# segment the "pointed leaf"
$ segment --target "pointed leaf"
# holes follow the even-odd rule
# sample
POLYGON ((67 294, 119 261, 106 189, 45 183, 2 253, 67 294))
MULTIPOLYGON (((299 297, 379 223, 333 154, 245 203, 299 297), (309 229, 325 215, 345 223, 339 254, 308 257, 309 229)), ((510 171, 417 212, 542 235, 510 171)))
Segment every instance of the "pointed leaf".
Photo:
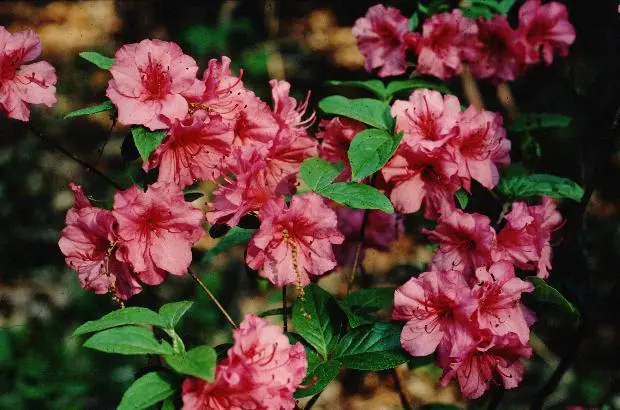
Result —
POLYGON ((418 13, 416 12, 414 12, 409 19, 409 31, 413 32, 417 28, 419 24, 419 20, 418 13))
POLYGON ((165 320, 168 325, 168 328, 172 329, 176 326, 183 315, 192 307, 193 303, 192 301, 180 301, 163 305, 159 310, 159 315, 165 320))
POLYGON ((114 109, 114 104, 110 101, 106 101, 102 103, 97 105, 87 107, 73 111, 64 116, 64 119, 74 118, 80 116, 89 115, 114 109))
POLYGON ((534 196, 548 196, 558 198, 567 198, 579 202, 584 194, 583 189, 575 182, 569 179, 547 174, 534 174, 530 175, 510 177, 501 179, 497 189, 504 195, 510 198, 518 198, 534 196))
POLYGON ((164 400, 173 395, 175 390, 173 383, 162 373, 152 372, 144 375, 134 382, 124 394, 117 410, 139 410, 148 408, 159 402, 164 400))
POLYGON ((82 346, 103 352, 129 355, 156 354, 174 354, 174 349, 166 342, 159 343, 153 332, 143 327, 135 326, 125 326, 108 329, 97 333, 89 338, 82 346))
POLYGON ((557 290, 540 278, 533 276, 526 277, 526 279, 533 283, 535 287, 533 297, 539 301, 556 305, 569 314, 576 316, 580 316, 579 310, 557 290))
POLYGON ((357 99, 350 99, 337 95, 327 97, 319 102, 319 108, 325 113, 330 114, 339 115, 354 119, 374 127, 390 131, 393 127, 394 123, 394 119, 391 115, 389 106, 384 102, 378 100, 365 98, 357 99))
POLYGON ((244 244, 250 241, 255 231, 254 229, 246 229, 237 227, 233 227, 220 239, 218 243, 206 252, 203 257, 203 263, 207 262, 217 255, 228 250, 233 247, 239 245, 244 244))
POLYGON ((328 84, 336 86, 348 87, 364 89, 373 93, 381 99, 385 99, 387 95, 385 87, 382 81, 377 79, 371 79, 373 80, 361 81, 339 81, 335 80, 331 81, 328 81, 328 84))
POLYGON ((167 131, 165 130, 151 131, 146 128, 141 126, 138 126, 131 129, 135 145, 141 157, 145 161, 147 161, 152 152, 160 145, 166 135, 167 131))
POLYGON ((329 185, 342 171, 344 164, 333 164, 319 157, 314 157, 303 160, 300 170, 301 178, 308 187, 314 191, 319 191, 329 185))
POLYGON ((335 183, 330 185, 318 192, 322 195, 334 201, 348 206, 353 208, 364 209, 378 209, 388 213, 393 213, 394 209, 389 199, 382 193, 378 190, 368 185, 350 182, 344 183, 335 183))
POLYGON ((564 128, 569 126, 573 119, 570 117, 558 114, 540 113, 525 113, 519 115, 512 124, 507 127, 510 130, 514 132, 523 132, 529 130, 553 128, 564 128))
POLYGON ((368 129, 360 132, 351 142, 348 152, 348 157, 351 165, 352 173, 352 179, 358 181, 366 177, 371 175, 383 167, 393 155, 399 145, 403 135, 402 133, 393 135, 384 130, 374 129, 368 129))
POLYGON ((338 303, 346 315, 350 324, 351 328, 355 328, 365 324, 369 324, 376 320, 369 314, 392 306, 395 288, 374 288, 372 289, 360 289, 350 294, 338 303))
POLYGON ((295 392, 294 397, 297 399, 314 395, 324 390, 330 382, 338 376, 342 364, 336 360, 330 360, 326 362, 322 362, 322 361, 312 368, 308 368, 307 375, 302 382, 302 385, 307 385, 310 387, 304 388, 300 388, 295 392))
POLYGON ((200 378, 209 382, 213 381, 217 357, 216 351, 212 347, 205 345, 194 348, 183 354, 168 355, 164 357, 167 364, 177 372, 182 374, 200 378))
POLYGON ((390 97, 400 92, 405 91, 416 89, 430 89, 439 91, 442 93, 451 93, 448 87, 441 83, 439 83, 429 80, 418 78, 403 80, 398 80, 390 82, 387 86, 386 92, 390 97))
POLYGON ((120 309, 109 313, 97 320, 93 321, 88 321, 76 329, 73 333, 74 336, 98 331, 120 326, 129 325, 151 325, 163 328, 167 326, 165 319, 155 312, 149 309, 140 307, 127 307, 129 308, 120 309))
POLYGON ((112 67, 115 61, 113 58, 108 57, 104 56, 97 52, 89 51, 84 52, 79 52, 79 56, 103 69, 108 70, 112 67))
POLYGON ((456 198, 460 208, 464 210, 467 206, 469 201, 469 196, 465 190, 461 188, 455 194, 456 198))

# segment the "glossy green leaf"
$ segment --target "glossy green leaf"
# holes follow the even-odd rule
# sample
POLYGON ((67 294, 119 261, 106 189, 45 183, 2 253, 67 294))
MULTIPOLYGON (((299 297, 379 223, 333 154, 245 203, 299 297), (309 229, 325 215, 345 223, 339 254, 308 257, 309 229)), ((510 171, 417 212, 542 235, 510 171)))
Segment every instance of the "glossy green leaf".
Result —
POLYGON ((391 115, 389 105, 384 102, 378 100, 365 98, 357 99, 350 99, 337 95, 327 97, 319 102, 319 107, 324 113, 343 116, 357 120, 373 127, 391 131, 394 124, 394 119, 391 115))
POLYGON ((385 99, 387 97, 386 90, 385 86, 381 80, 375 79, 364 81, 339 81, 335 80, 331 81, 328 81, 328 84, 336 86, 356 88, 363 89, 371 92, 381 99, 385 99))
POLYGON ((314 157, 303 160, 300 170, 301 177, 305 184, 311 189, 316 192, 318 192, 329 185, 342 171, 344 164, 333 164, 319 157, 314 157))
POLYGON ((230 249, 235 246, 244 244, 250 241, 255 231, 254 229, 248 229, 236 227, 233 227, 220 239, 218 243, 207 251, 203 256, 203 263, 207 262, 217 255, 230 249))
POLYGON ((401 364, 406 363, 411 357, 401 348, 400 339, 400 335, 402 330, 402 326, 395 323, 375 322, 374 324, 358 327, 348 332, 339 342, 334 353, 334 359, 341 361, 344 367, 357 370, 376 371, 384 370, 396 367, 401 364))
POLYGON ((73 333, 74 336, 103 330, 115 327, 127 325, 151 325, 163 328, 167 326, 166 320, 157 313, 149 309, 141 307, 128 307, 126 308, 117 310, 109 313, 97 320, 93 321, 88 321, 76 329, 73 333))
MULTIPOLYGON (((282 308, 273 308, 275 309, 270 309, 263 312, 259 314, 260 317, 279 316, 283 315, 282 314, 283 310, 282 308)), ((287 313, 290 313, 291 309, 287 309, 287 313)))
POLYGON ((293 308, 292 321, 296 330, 303 339, 313 346, 322 357, 326 359, 338 342, 338 337, 343 325, 343 315, 334 298, 327 292, 315 284, 312 283, 304 288, 304 296, 298 298, 293 308))
POLYGON ((175 390, 174 385, 163 373, 152 372, 146 374, 135 381, 124 394, 117 410, 139 410, 148 408, 164 400, 173 395, 175 390))
POLYGON ((409 19, 409 31, 413 32, 418 27, 419 23, 419 17, 417 12, 414 12, 409 19))
POLYGON ((467 206, 469 202, 469 196, 467 192, 463 189, 459 189, 455 194, 455 197, 458 203, 460 208, 464 210, 467 206))
POLYGON ((348 206, 353 208, 362 209, 378 209, 388 213, 393 213, 394 209, 389 199, 380 191, 368 185, 352 182, 334 183, 321 190, 320 194, 334 201, 348 206))
POLYGON ((101 112, 112 110, 114 109, 114 104, 110 101, 106 101, 102 103, 97 105, 87 107, 73 111, 64 116, 64 119, 67 119, 81 116, 90 115, 101 112))
POLYGON ((162 404, 161 410, 175 410, 174 403, 174 401, 172 397, 170 397, 165 400, 164 401, 162 404))
POLYGON ((564 128, 569 126, 573 119, 570 117, 558 114, 540 113, 525 113, 519 115, 512 124, 507 127, 510 130, 516 132, 523 132, 529 130, 553 128, 564 128))
POLYGON ((525 278, 534 284, 535 290, 532 296, 538 301, 555 305, 559 307, 564 311, 575 316, 579 316, 580 314, 577 308, 569 301, 556 289, 549 285, 546 281, 534 276, 530 276, 525 278))
POLYGON ((532 175, 509 177, 501 179, 497 189, 504 195, 510 198, 520 198, 534 196, 548 196, 558 198, 567 198, 579 202, 584 194, 583 188, 573 181, 569 179, 547 174, 532 174, 532 175))
POLYGON ((351 142, 348 152, 348 157, 351 165, 352 173, 352 179, 358 181, 373 174, 384 166, 393 155, 400 143, 403 133, 393 135, 384 130, 374 129, 368 129, 360 132, 351 142))
POLYGON ((158 355, 163 354, 174 354, 174 349, 166 342, 159 342, 151 330, 137 326, 124 326, 104 330, 90 337, 82 346, 103 352, 110 353, 129 355, 154 354, 158 355))
POLYGON ((103 69, 108 70, 112 67, 115 61, 114 58, 104 56, 97 52, 89 51, 84 52, 79 52, 79 56, 88 61, 103 69))
POLYGON ((140 126, 134 126, 131 130, 135 145, 141 157, 145 161, 147 161, 152 152, 160 145, 167 133, 165 130, 151 131, 144 127, 140 126))
POLYGON ((343 299, 339 301, 339 305, 347 317, 351 328, 355 328, 365 324, 369 324, 376 320, 370 314, 392 306, 395 288, 373 288, 371 289, 360 289, 350 294, 343 299))
POLYGON ((310 386, 306 388, 300 388, 295 392, 294 397, 298 399, 314 395, 324 390, 330 382, 338 376, 342 364, 336 360, 330 360, 325 362, 321 361, 314 366, 310 367, 310 361, 309 361, 307 374, 301 384, 304 385, 310 386))
POLYGON ((182 316, 186 314, 188 310, 192 307, 193 303, 192 301, 180 301, 166 304, 160 307, 159 311, 159 315, 166 321, 168 328, 173 329, 178 323, 182 316))
POLYGON ((213 380, 217 358, 216 350, 209 346, 203 345, 192 349, 183 354, 179 354, 167 355, 164 357, 167 364, 178 373, 195 377, 200 378, 209 382, 213 380))
POLYGON ((390 82, 387 86, 386 91, 389 96, 393 96, 395 94, 400 92, 405 91, 416 89, 430 89, 439 91, 443 93, 450 93, 449 88, 444 85, 444 84, 429 80, 418 78, 412 78, 414 79, 402 80, 398 80, 390 82))

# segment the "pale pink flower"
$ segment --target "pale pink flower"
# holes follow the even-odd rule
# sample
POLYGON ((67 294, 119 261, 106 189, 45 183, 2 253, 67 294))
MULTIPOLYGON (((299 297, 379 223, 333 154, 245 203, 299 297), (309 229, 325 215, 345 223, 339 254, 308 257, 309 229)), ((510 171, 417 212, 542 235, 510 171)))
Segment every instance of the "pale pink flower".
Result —
POLYGON ((228 356, 216 366, 215 381, 210 383, 199 379, 185 379, 182 390, 183 405, 182 410, 212 409, 223 410, 292 410, 296 403, 293 394, 305 376, 307 368, 306 354, 302 344, 298 342, 292 345, 280 326, 272 325, 266 320, 249 313, 237 329, 233 330, 234 345, 228 350, 228 356))
POLYGON ((197 93, 204 88, 203 84, 195 78, 198 68, 194 59, 184 53, 176 43, 145 39, 139 43, 124 45, 115 53, 115 62, 110 71, 113 78, 109 82, 106 94, 118 109, 118 120, 124 125, 143 125, 152 130, 167 128, 167 124, 162 119, 161 115, 171 120, 184 118, 188 113, 188 102, 184 96, 197 93))
POLYGON ((447 343, 451 338, 456 337, 455 332, 460 332, 461 326, 458 322, 467 322, 476 307, 476 301, 472 296, 471 291, 462 274, 457 271, 430 271, 413 278, 397 289, 394 296, 394 309, 392 315, 393 319, 407 321, 401 334, 401 346, 413 356, 425 356, 433 353, 442 342, 447 343))
POLYGON ((0 108, 6 112, 9 118, 25 121, 29 121, 30 111, 28 104, 44 104, 49 107, 56 103, 56 90, 55 86, 57 79, 54 67, 44 60, 31 64, 25 64, 37 58, 41 54, 42 48, 40 40, 37 34, 31 30, 20 31, 15 33, 8 32, 4 27, 0 25, 0 108))
POLYGON ((362 242, 360 250, 359 260, 364 260, 365 249, 375 249, 381 251, 388 251, 391 244, 394 241, 403 233, 404 229, 403 219, 398 217, 395 213, 390 214, 377 210, 372 210, 368 211, 368 219, 365 228, 363 242, 360 236, 365 211, 346 207, 336 207, 334 209, 338 218, 338 228, 345 238, 345 240, 342 244, 334 246, 334 250, 339 266, 349 266, 353 265, 358 245, 362 242))
POLYGON ((209 116, 204 110, 182 120, 174 120, 167 132, 167 135, 162 142, 143 165, 145 172, 159 166, 158 181, 171 182, 182 188, 193 183, 197 180, 214 180, 221 175, 224 160, 230 152, 233 137, 219 115, 209 116))
POLYGON ((305 119, 303 118, 307 109, 310 96, 309 91, 303 103, 298 104, 295 98, 290 95, 290 85, 287 81, 277 80, 274 79, 269 81, 271 87, 272 98, 274 102, 274 106, 273 110, 274 116, 280 125, 280 128, 278 137, 282 139, 294 139, 308 136, 306 128, 312 124, 315 118, 315 112, 305 119))
POLYGON ((118 232, 121 243, 117 255, 118 259, 131 264, 133 270, 141 281, 150 285, 156 285, 164 281, 165 271, 177 276, 186 274, 192 258, 190 247, 204 235, 202 225, 202 211, 193 207, 184 200, 183 192, 176 185, 165 182, 158 182, 149 186, 145 193, 135 186, 115 194, 113 214, 118 222, 118 232))
POLYGON ((523 292, 532 292, 534 288, 533 284, 522 280, 515 276, 514 267, 510 262, 503 261, 492 264, 489 268, 483 267, 476 269, 475 276, 475 283, 472 290, 474 297, 478 299, 478 307, 474 315, 480 329, 488 329, 495 335, 504 335, 510 333, 516 334, 524 345, 529 341, 530 333, 525 314, 532 315, 520 302, 523 292))
POLYGON ((492 82, 496 83, 515 80, 519 74, 523 72, 523 54, 522 47, 519 47, 519 38, 518 34, 510 25, 506 17, 500 15, 496 15, 490 20, 482 18, 477 20, 479 45, 476 57, 468 61, 472 74, 477 78, 489 78, 492 82))
POLYGON ((461 346, 451 352, 451 363, 448 368, 444 368, 444 373, 441 379, 442 385, 447 385, 455 376, 459 383, 463 399, 474 399, 482 396, 492 383, 497 384, 501 383, 506 389, 516 388, 523 378, 524 366, 520 359, 531 357, 532 351, 531 347, 522 343, 516 334, 510 333, 501 336, 493 335, 489 330, 482 330, 472 336, 469 345, 461 346))
POLYGON ((433 269, 440 270, 456 270, 461 272, 469 278, 477 267, 487 265, 492 262, 492 252, 495 246, 495 232, 488 217, 484 215, 476 213, 469 214, 455 208, 451 213, 442 215, 437 226, 434 230, 424 230, 431 241, 439 244, 439 249, 434 253, 432 261, 433 269))
POLYGON ((518 31, 520 38, 520 43, 524 51, 525 64, 534 64, 540 62, 541 56, 547 65, 552 63, 554 55, 566 56, 570 46, 576 39, 576 30, 568 19, 568 11, 565 5, 558 2, 552 1, 544 5, 541 4, 541 0, 527 0, 519 10, 519 26, 518 31))
POLYGON ((260 275, 270 280, 275 286, 281 287, 290 283, 305 287, 310 281, 311 276, 321 276, 337 266, 332 245, 343 243, 344 237, 337 228, 337 218, 335 212, 327 206, 319 195, 311 193, 295 196, 294 195, 288 207, 281 197, 266 204, 260 211, 261 226, 248 245, 246 261, 251 268, 259 271, 260 275))
POLYGON ((253 93, 249 91, 243 94, 243 105, 232 125, 234 136, 233 144, 236 146, 247 146, 251 145, 258 148, 268 149, 273 141, 277 136, 280 129, 280 125, 268 105, 253 93))
POLYGON ((469 60, 476 58, 477 36, 478 29, 474 21, 464 17, 460 9, 455 9, 450 13, 438 13, 425 20, 422 26, 422 33, 411 33, 406 36, 407 44, 414 50, 418 57, 416 70, 420 73, 430 75, 445 80, 462 72, 462 59, 469 60))
POLYGON ((459 166, 458 175, 462 178, 462 182, 465 189, 471 191, 471 179, 478 181, 481 185, 492 191, 499 181, 499 175, 498 166, 504 167, 510 164, 510 152, 511 142, 506 136, 506 131, 503 127, 503 121, 501 115, 484 110, 480 111, 474 106, 470 106, 462 114, 459 124, 459 136, 450 141, 454 149, 454 157, 459 166))
POLYGON ((115 254, 119 240, 116 230, 116 220, 111 211, 91 206, 79 185, 69 184, 75 196, 75 204, 67 213, 65 221, 67 226, 62 230, 58 244, 67 264, 78 273, 81 287, 99 294, 111 292, 121 299, 127 299, 133 295, 140 292, 142 288, 132 275, 129 266, 115 258, 115 254))
POLYGON ((452 95, 443 96, 437 91, 425 89, 418 89, 413 92, 407 101, 398 100, 393 103, 391 111, 396 120, 396 130, 404 132, 403 142, 413 147, 419 144, 428 149, 436 148, 443 145, 457 135, 458 129, 457 125, 461 114, 460 104, 458 98, 452 95))
POLYGON ((390 199, 397 211, 401 213, 415 213, 424 205, 424 217, 430 219, 434 219, 454 208, 454 195, 459 187, 457 177, 458 165, 454 162, 448 152, 441 148, 430 151, 423 149, 414 149, 402 143, 394 157, 382 168, 381 172, 385 180, 390 199))
POLYGON ((356 20, 352 32, 356 40, 361 53, 364 57, 366 70, 371 71, 377 68, 381 68, 377 75, 381 77, 400 75, 406 71, 407 66, 405 58, 406 48, 404 37, 409 31, 409 23, 407 18, 403 16, 398 9, 377 4, 369 8, 365 16, 356 20))
POLYGON ((333 163, 343 162, 346 165, 337 180, 348 180, 351 176, 351 169, 348 154, 349 147, 352 141, 357 134, 367 128, 363 123, 344 117, 335 117, 329 120, 321 120, 319 123, 319 130, 315 136, 321 141, 319 148, 319 156, 333 163))

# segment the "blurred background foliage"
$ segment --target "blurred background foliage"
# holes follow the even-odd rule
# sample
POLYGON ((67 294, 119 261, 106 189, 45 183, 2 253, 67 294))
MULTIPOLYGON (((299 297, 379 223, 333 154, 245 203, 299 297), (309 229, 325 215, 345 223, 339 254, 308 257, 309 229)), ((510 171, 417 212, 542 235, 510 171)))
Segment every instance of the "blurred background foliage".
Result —
MULTIPOLYGON (((513 136, 513 160, 524 162, 532 170, 572 178, 595 191, 583 218, 578 204, 563 202, 560 207, 568 221, 557 236, 551 283, 578 306, 588 320, 587 328, 577 327, 574 321, 546 308, 535 326, 535 357, 530 363, 521 389, 505 394, 501 408, 525 408, 580 332, 585 332, 576 361, 547 403, 552 408, 564 408, 567 404, 620 406, 616 396, 620 366, 618 298, 618 269, 620 265, 620 158, 613 123, 620 102, 619 81, 620 22, 614 0, 566 1, 578 35, 570 55, 548 67, 539 65, 511 85, 512 96, 508 98, 489 83, 478 83, 486 108, 507 114, 514 111, 559 113, 574 117, 571 127, 513 136)), ((5 1, 0 4, 0 24, 11 30, 35 28, 44 43, 43 58, 55 64, 58 74, 58 104, 51 110, 34 109, 31 124, 78 156, 119 181, 132 181, 120 156, 121 143, 129 129, 113 124, 107 113, 63 121, 65 113, 103 100, 109 75, 77 57, 78 51, 93 50, 112 56, 119 45, 154 37, 177 42, 204 67, 210 58, 229 55, 236 70, 243 69, 243 81, 268 101, 269 78, 287 78, 299 99, 312 89, 311 107, 322 97, 337 91, 324 84, 329 79, 369 79, 349 28, 376 1, 278 0, 231 0, 194 2, 95 0, 87 1, 5 1)), ((69 180, 83 185, 94 201, 110 207, 113 193, 104 182, 47 146, 16 122, 1 118, 0 135, 0 409, 112 409, 137 373, 154 364, 143 358, 114 356, 85 349, 71 333, 79 324, 96 318, 117 307, 109 297, 88 294, 80 290, 76 274, 66 267, 56 244, 65 214, 73 199, 66 187, 69 180)), ((204 264, 195 263, 204 280, 235 316, 279 306, 282 296, 243 266, 243 249, 237 249, 204 264)), ((221 344, 230 340, 229 328, 189 278, 169 278, 161 288, 147 288, 128 304, 156 308, 165 302, 195 297, 197 301, 179 332, 188 345, 203 343, 221 344)), ((431 250, 419 233, 422 220, 415 215, 407 220, 408 234, 396 242, 389 253, 368 252, 363 265, 375 284, 400 284, 424 267, 431 250)), ((329 386, 314 408, 379 409, 399 408, 399 399, 387 374, 365 374, 349 371, 329 386)), ((413 370, 398 369, 411 403, 450 402, 462 406, 454 388, 436 388, 437 369, 431 365, 413 370)), ((494 214, 501 210, 488 194, 476 192, 472 208, 494 214)), ((341 275, 333 274, 320 283, 335 294, 344 292, 341 275)), ((409 15, 418 7, 415 0, 384 1, 409 15)), ((464 102, 467 96, 458 77, 449 84, 464 102)), ((216 241, 206 237, 197 247, 195 260, 216 241)), ((509 18, 515 20, 519 0, 509 18)), ((356 91, 338 90, 355 96, 356 91)))

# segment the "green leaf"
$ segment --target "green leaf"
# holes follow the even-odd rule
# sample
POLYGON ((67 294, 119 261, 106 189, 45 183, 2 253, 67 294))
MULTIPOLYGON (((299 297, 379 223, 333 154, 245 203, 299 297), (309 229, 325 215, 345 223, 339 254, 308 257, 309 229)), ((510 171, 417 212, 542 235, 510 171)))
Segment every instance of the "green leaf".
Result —
POLYGON ((168 355, 164 357, 167 364, 177 372, 186 375, 197 377, 210 382, 214 377, 215 368, 217 360, 217 356, 216 352, 212 347, 205 345, 194 348, 183 354, 168 355))
POLYGON ((160 307, 159 311, 159 315, 166 321, 168 328, 172 329, 176 326, 183 315, 192 307, 193 303, 192 301, 180 301, 166 304, 160 307))
POLYGON ((417 12, 414 12, 409 19, 409 31, 413 32, 418 27, 419 23, 419 17, 417 12))
POLYGON ((89 51, 84 52, 79 52, 79 56, 88 61, 103 69, 108 70, 112 67, 115 61, 113 58, 108 57, 104 56, 97 52, 89 51))
POLYGON ((295 392, 294 397, 298 399, 316 394, 324 390, 327 385, 338 376, 342 364, 336 360, 330 360, 326 362, 320 362, 316 367, 308 368, 307 375, 302 382, 302 385, 310 385, 306 388, 300 388, 295 392))
POLYGON ((349 331, 340 341, 337 346, 334 354, 334 358, 342 362, 344 367, 357 370, 376 371, 390 369, 407 362, 410 358, 401 348, 400 337, 402 326, 394 323, 376 322, 374 324, 362 326, 349 331))
MULTIPOLYGON (((283 311, 283 309, 281 308, 273 308, 275 309, 270 309, 263 312, 259 314, 260 317, 279 316, 281 316, 283 311)), ((290 313, 290 309, 287 309, 287 313, 290 313)))
POLYGON ((146 374, 135 381, 124 394, 117 410, 139 410, 148 408, 159 402, 164 400, 173 395, 175 390, 173 383, 162 373, 152 372, 146 374))
POLYGON ((228 250, 233 247, 239 245, 244 244, 250 241, 255 231, 254 229, 248 229, 236 227, 233 227, 220 239, 218 243, 206 252, 203 257, 203 263, 207 262, 217 255, 228 250))
POLYGON ((343 324, 343 319, 342 314, 335 300, 329 293, 322 289, 317 285, 312 283, 304 288, 304 296, 298 298, 293 308, 292 321, 297 331, 310 345, 314 347, 323 358, 327 358, 329 354, 337 344, 339 334, 343 324))
POLYGON ((459 204, 460 208, 464 210, 467 206, 469 201, 469 196, 467 192, 463 189, 461 187, 455 194, 456 199, 459 204))
POLYGON ((462 9, 463 15, 469 19, 474 19, 483 18, 489 20, 493 18, 493 12, 487 6, 473 4, 469 6, 462 9))
POLYGON ((165 319, 155 312, 149 309, 141 307, 129 307, 117 310, 109 313, 97 320, 93 321, 89 321, 80 326, 73 332, 73 336, 99 331, 115 327, 127 325, 136 325, 140 324, 147 325, 151 325, 163 328, 167 326, 165 319))
POLYGON ((535 276, 528 276, 526 279, 533 283, 535 287, 533 297, 539 301, 556 305, 568 313, 575 316, 580 316, 578 309, 557 290, 551 286, 545 281, 535 276))
POLYGON ((184 193, 184 200, 187 202, 192 202, 198 199, 203 197, 205 195, 201 192, 186 192, 188 193, 184 193))
POLYGON ((395 288, 373 288, 371 289, 360 289, 350 294, 346 297, 339 301, 339 305, 346 315, 352 329, 365 324, 370 324, 374 321, 370 314, 388 307, 392 305, 395 288))
POLYGON ((471 0, 472 3, 486 7, 492 11, 498 14, 506 15, 517 0, 471 0))
POLYGON ((328 81, 329 85, 364 89, 373 93, 381 99, 385 99, 387 96, 385 86, 381 80, 375 79, 364 81, 337 81, 339 80, 328 81))
POLYGON ((175 350, 166 342, 159 343, 152 331, 145 328, 137 326, 125 326, 108 329, 97 333, 89 338, 82 346, 104 352, 128 355, 153 354, 173 354, 175 350))
POLYGON ((131 129, 135 145, 141 157, 145 161, 147 161, 152 152, 160 145, 166 135, 167 130, 151 131, 146 128, 141 126, 138 126, 131 129))
POLYGON ((64 116, 64 119, 74 118, 80 116, 89 115, 114 109, 114 104, 110 101, 106 101, 102 103, 97 105, 87 107, 73 111, 64 116))
POLYGON ((174 400, 170 397, 166 399, 162 404, 161 410, 175 410, 174 404, 174 400))
POLYGON ((397 93, 403 91, 414 89, 431 89, 436 90, 442 93, 450 93, 449 88, 443 84, 432 81, 419 78, 413 78, 415 79, 403 80, 398 80, 390 82, 387 86, 386 93, 387 91, 388 96, 392 96, 397 93))
POLYGON ((352 179, 358 181, 366 177, 371 175, 383 167, 393 155, 399 145, 403 135, 404 134, 400 133, 394 136, 385 130, 373 129, 368 129, 360 132, 351 142, 348 152, 348 157, 351 165, 352 173, 352 179))
POLYGON ((330 114, 339 115, 354 119, 374 127, 390 131, 393 127, 394 123, 394 119, 391 115, 389 105, 384 102, 378 100, 365 98, 357 99, 350 99, 337 95, 327 97, 319 102, 319 108, 325 113, 330 114))
POLYGON ((312 158, 308 158, 303 161, 300 170, 300 175, 305 184, 309 186, 312 190, 317 192, 326 187, 341 173, 344 166, 344 164, 333 164, 319 157, 314 157, 312 158))
POLYGON ((497 189, 504 195, 510 198, 518 198, 534 196, 548 196, 556 198, 567 198, 579 202, 584 194, 583 189, 575 182, 569 179, 547 174, 531 174, 533 175, 520 176, 505 178, 501 179, 497 189))
POLYGON ((572 118, 564 115, 543 113, 525 113, 519 115, 510 126, 506 127, 513 132, 523 132, 529 130, 553 128, 564 128, 569 126, 572 122, 572 118))
POLYGON ((334 201, 348 206, 353 208, 364 209, 378 209, 388 213, 393 213, 394 209, 389 199, 382 193, 378 190, 368 185, 350 182, 344 183, 334 183, 321 190, 320 194, 334 201))

